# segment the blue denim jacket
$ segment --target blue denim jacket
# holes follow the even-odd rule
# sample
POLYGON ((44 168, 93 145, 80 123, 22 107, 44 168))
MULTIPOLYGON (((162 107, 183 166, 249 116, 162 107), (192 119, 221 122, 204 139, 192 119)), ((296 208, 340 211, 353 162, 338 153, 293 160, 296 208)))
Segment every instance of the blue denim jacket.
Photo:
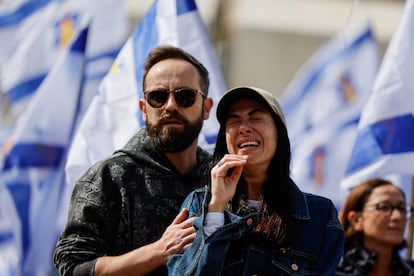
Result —
POLYGON ((206 238, 203 231, 203 223, 207 208, 207 201, 210 195, 205 192, 208 188, 200 188, 188 195, 182 206, 188 208, 190 217, 197 216, 194 225, 197 231, 193 244, 182 254, 173 255, 168 262, 169 275, 335 275, 335 271, 343 252, 344 233, 337 216, 337 211, 332 202, 327 198, 301 192, 295 185, 294 200, 293 224, 292 243, 289 247, 268 250, 269 246, 249 242, 243 249, 239 259, 233 259, 228 252, 232 241, 241 239, 257 225, 259 217, 257 212, 244 217, 240 217, 225 210, 225 224, 210 236, 206 238))

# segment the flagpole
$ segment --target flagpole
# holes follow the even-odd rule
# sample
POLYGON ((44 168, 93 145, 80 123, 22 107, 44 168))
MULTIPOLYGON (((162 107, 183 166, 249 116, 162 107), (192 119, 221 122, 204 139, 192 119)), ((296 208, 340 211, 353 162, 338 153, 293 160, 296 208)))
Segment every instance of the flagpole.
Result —
MULTIPOLYGON (((411 260, 412 256, 413 238, 414 226, 414 218, 412 215, 409 219, 409 225, 407 235, 407 249, 406 258, 407 260, 411 260)), ((412 206, 414 206, 414 177, 413 175, 411 182, 410 204, 412 206)))

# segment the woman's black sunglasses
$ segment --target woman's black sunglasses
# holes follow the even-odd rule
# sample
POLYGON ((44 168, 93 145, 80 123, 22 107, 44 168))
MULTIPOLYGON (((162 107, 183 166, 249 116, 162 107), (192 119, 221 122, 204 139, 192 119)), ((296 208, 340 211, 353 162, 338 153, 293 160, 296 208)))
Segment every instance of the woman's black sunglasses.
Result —
POLYGON ((167 101, 170 93, 173 93, 176 102, 179 105, 186 108, 192 106, 195 102, 197 93, 200 93, 205 99, 206 97, 205 93, 200 90, 188 88, 180 88, 173 91, 166 90, 160 89, 149 91, 144 92, 145 98, 151 107, 155 108, 159 108, 163 106, 167 101))

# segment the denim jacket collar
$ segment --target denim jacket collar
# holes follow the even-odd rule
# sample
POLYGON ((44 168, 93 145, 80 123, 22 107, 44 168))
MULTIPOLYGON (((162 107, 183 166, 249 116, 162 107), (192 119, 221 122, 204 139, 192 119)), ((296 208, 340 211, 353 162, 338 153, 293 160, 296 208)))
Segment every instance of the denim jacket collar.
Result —
POLYGON ((292 216, 298 219, 303 220, 310 220, 310 216, 308 204, 306 198, 306 194, 300 191, 296 184, 292 183, 293 187, 293 197, 292 202, 294 202, 294 205, 292 211, 292 216))

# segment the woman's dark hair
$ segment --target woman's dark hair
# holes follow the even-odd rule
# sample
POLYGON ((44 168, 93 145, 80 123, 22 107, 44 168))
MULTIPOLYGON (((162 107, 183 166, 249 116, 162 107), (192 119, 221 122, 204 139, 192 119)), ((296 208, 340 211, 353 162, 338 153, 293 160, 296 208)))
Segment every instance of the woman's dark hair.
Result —
MULTIPOLYGON (((378 178, 374 178, 363 182, 358 185, 351 190, 344 203, 339 215, 339 219, 344 229, 345 233, 345 245, 344 250, 347 251, 353 248, 363 246, 363 233, 360 231, 355 231, 348 219, 348 215, 350 211, 360 212, 362 211, 369 197, 372 193, 374 189, 382 186, 391 185, 395 186, 401 193, 405 200, 405 195, 403 191, 398 187, 394 185, 389 181, 384 179, 378 178)), ((406 246, 406 241, 404 241, 395 247, 395 250, 400 250, 406 246)))

